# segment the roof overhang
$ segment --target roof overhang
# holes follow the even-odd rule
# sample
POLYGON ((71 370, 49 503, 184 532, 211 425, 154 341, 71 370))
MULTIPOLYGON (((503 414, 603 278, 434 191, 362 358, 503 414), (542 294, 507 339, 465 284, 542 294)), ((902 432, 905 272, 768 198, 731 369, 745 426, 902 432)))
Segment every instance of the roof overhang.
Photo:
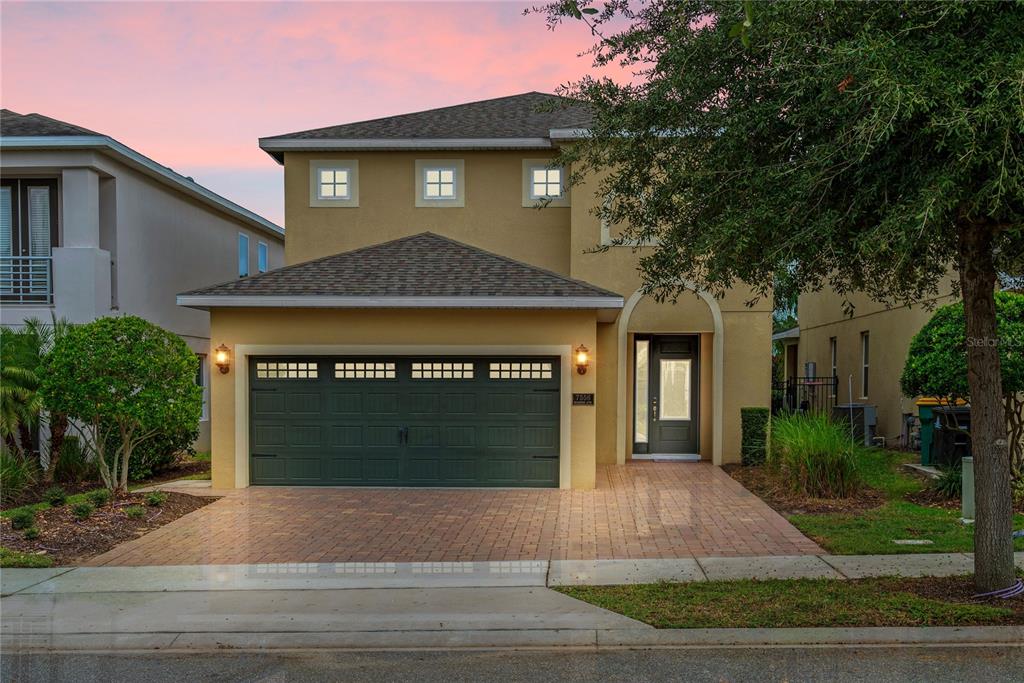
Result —
POLYGON ((217 194, 188 178, 164 166, 107 136, 0 136, 0 150, 59 150, 82 149, 98 150, 113 156, 130 167, 160 181, 205 204, 233 216, 256 230, 278 239, 284 239, 284 229, 259 215, 217 194))
POLYGON ((800 336, 800 327, 795 327, 787 330, 781 331, 772 335, 772 341, 798 340, 800 336))
POLYGON ((550 138, 538 138, 343 138, 321 139, 289 138, 261 138, 258 145, 277 161, 282 164, 284 152, 339 151, 395 151, 410 150, 433 151, 462 150, 505 150, 550 149, 554 147, 550 138))
POLYGON ((177 296, 177 305, 204 310, 215 308, 318 308, 341 309, 542 309, 576 310, 597 310, 600 322, 614 321, 624 304, 623 297, 525 297, 469 296, 433 297, 417 296, 351 296, 305 295, 282 296, 268 295, 198 295, 182 294, 177 296))

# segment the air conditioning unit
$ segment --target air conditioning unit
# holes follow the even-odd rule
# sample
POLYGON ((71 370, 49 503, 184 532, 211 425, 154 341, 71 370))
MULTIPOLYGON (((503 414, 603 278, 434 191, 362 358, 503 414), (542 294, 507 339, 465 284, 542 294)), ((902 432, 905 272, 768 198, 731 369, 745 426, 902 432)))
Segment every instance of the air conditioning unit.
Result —
POLYGON ((877 413, 876 406, 872 405, 856 403, 834 405, 832 411, 832 416, 835 421, 845 424, 849 427, 852 419, 851 431, 854 440, 870 447, 875 445, 877 426, 877 413))

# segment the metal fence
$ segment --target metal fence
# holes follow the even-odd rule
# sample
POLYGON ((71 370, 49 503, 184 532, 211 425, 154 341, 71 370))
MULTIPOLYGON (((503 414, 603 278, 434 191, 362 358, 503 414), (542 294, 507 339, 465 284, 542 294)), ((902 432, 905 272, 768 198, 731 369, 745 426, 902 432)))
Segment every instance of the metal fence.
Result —
POLYGON ((22 257, 2 256, 0 260, 0 302, 26 304, 32 303, 48 305, 52 302, 52 257, 22 257))
POLYGON ((773 381, 772 392, 772 414, 778 414, 792 412, 822 412, 829 413, 836 402, 838 383, 838 377, 796 377, 778 381, 773 381))

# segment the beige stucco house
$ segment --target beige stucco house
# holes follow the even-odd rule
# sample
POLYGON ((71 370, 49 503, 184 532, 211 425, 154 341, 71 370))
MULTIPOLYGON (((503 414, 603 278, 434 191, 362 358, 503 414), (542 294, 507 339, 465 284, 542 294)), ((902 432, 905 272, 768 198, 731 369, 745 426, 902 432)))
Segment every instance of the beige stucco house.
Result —
POLYGON ((793 369, 794 376, 807 374, 807 364, 812 363, 817 376, 834 376, 838 378, 838 403, 847 403, 851 401, 875 406, 877 415, 876 436, 884 437, 889 446, 900 446, 900 439, 907 436, 907 417, 917 415, 916 398, 902 396, 900 381, 911 340, 931 317, 935 308, 958 300, 947 288, 943 294, 905 306, 889 306, 872 300, 864 293, 853 293, 847 297, 854 307, 852 315, 846 315, 843 306, 844 298, 828 289, 802 295, 798 303, 799 335, 783 341, 793 357, 798 358, 799 367, 793 369))
MULTIPOLYGON (((206 311, 177 307, 174 296, 184 289, 266 271, 283 265, 284 229, 103 134, 38 114, 19 114, 6 109, 0 112, 0 325, 17 326, 30 317, 49 322, 52 314, 78 324, 108 315, 135 314, 177 334, 201 357, 200 382, 209 387, 210 316, 206 311)), ((209 405, 205 405, 197 448, 208 451, 210 434, 209 405)))
POLYGON ((739 461, 741 407, 769 405, 771 301, 747 307, 748 291, 735 291, 720 299, 697 291, 661 305, 641 293, 637 266, 642 248, 618 247, 595 253, 614 233, 592 214, 598 199, 593 182, 566 188, 567 169, 552 164, 559 147, 584 135, 590 113, 579 105, 542 110, 559 101, 551 95, 527 94, 265 138, 259 145, 284 167, 287 234, 284 269, 179 295, 181 306, 211 312, 211 346, 224 348, 223 369, 212 377, 214 487, 272 484, 594 487, 598 464, 644 458, 701 459, 718 464, 739 461))

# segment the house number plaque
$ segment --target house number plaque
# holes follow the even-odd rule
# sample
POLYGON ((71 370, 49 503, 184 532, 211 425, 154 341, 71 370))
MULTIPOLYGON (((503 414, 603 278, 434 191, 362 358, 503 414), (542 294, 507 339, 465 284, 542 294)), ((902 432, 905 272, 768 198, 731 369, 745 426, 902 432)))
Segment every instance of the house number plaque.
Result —
POLYGON ((575 406, 591 406, 595 405, 595 395, 592 393, 573 393, 573 399, 572 404, 575 406))

